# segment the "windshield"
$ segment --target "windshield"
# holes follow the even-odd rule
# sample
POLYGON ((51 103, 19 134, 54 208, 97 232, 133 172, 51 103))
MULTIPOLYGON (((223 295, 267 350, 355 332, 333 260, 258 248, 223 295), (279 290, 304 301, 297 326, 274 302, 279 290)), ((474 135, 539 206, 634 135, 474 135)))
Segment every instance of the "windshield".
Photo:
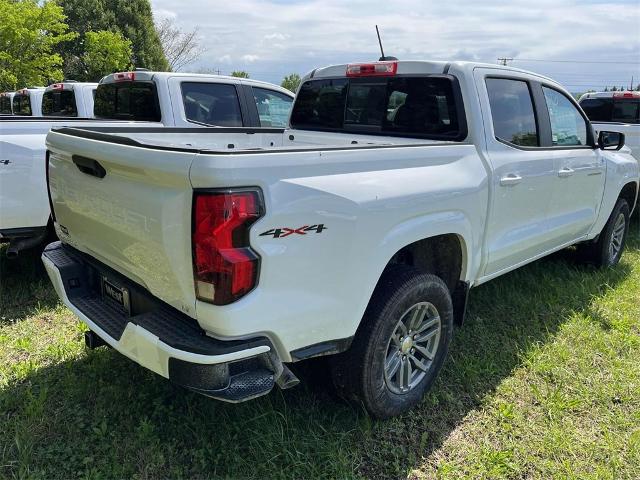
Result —
POLYGON ((118 83, 107 83, 98 85, 95 96, 94 112, 96 117, 101 118, 146 121, 161 121, 161 116, 156 89, 153 82, 122 82, 118 83))
POLYGON ((451 78, 440 76, 420 77, 365 78, 349 79, 345 78, 312 80, 304 83, 299 91, 291 117, 291 126, 298 129, 340 131, 453 140, 462 140, 466 135, 462 105, 454 93, 454 83, 451 78))
POLYGON ((48 91, 43 94, 42 113, 43 116, 62 116, 75 117, 78 115, 76 106, 75 95, 73 91, 65 90, 67 91, 48 91))
POLYGON ((15 94, 13 101, 13 113, 16 115, 21 115, 28 116, 32 115, 30 99, 28 93, 23 94, 15 94))

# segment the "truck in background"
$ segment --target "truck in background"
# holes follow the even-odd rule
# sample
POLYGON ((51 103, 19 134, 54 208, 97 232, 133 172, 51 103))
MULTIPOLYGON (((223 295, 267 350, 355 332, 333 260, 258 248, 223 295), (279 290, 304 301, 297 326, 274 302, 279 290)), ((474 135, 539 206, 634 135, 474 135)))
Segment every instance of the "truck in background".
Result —
POLYGON ((44 117, 61 117, 90 118, 94 118, 94 99, 96 90, 98 83, 67 81, 51 84, 44 91, 41 110, 44 117))
POLYGON ((266 82, 227 76, 137 70, 133 72, 121 72, 106 76, 101 80, 96 93, 95 114, 97 118, 147 121, 160 123, 166 127, 222 126, 229 127, 286 127, 294 96, 289 90, 266 82))
MULTIPOLYGON (((9 257, 16 257, 21 250, 40 245, 52 230, 49 204, 46 191, 45 158, 45 138, 51 128, 92 126, 115 127, 124 128, 142 123, 148 128, 183 127, 196 128, 220 126, 235 127, 286 126, 294 95, 282 87, 253 80, 213 75, 143 71, 137 70, 133 72, 120 72, 104 77, 98 85, 64 81, 41 90, 44 117, 24 116, 7 116, 0 119, 0 242, 12 242, 6 252, 9 257)), ((22 93, 20 101, 26 103, 27 93, 22 93)))
POLYGON ((16 91, 12 100, 12 107, 14 115, 37 117, 43 116, 41 108, 43 95, 46 87, 29 87, 16 91))
POLYGON ((625 145, 631 149, 632 154, 640 163, 640 91, 617 91, 615 92, 589 92, 581 96, 579 103, 591 121, 596 131, 607 130, 625 134, 625 145))

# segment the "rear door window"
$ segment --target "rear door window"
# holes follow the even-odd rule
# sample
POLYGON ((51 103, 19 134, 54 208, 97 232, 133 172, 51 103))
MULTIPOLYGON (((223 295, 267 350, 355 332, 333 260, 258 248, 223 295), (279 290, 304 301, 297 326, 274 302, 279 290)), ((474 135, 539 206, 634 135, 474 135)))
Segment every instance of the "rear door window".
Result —
POLYGON ((515 79, 487 78, 486 83, 495 136, 498 140, 519 146, 539 146, 539 141, 535 114, 530 91, 527 82, 515 79))
POLYGON ((218 83, 190 82, 182 82, 181 87, 186 119, 195 123, 215 126, 238 127, 243 126, 242 118, 238 94, 235 85, 218 83))
POLYGON ((292 128, 319 130, 343 131, 452 140, 462 140, 466 135, 466 131, 463 127, 464 117, 462 105, 455 97, 453 82, 449 77, 403 77, 311 80, 304 83, 298 93, 291 117, 292 128))
POLYGON ((107 83, 98 85, 95 95, 94 113, 97 118, 119 119, 143 121, 161 121, 161 115, 157 93, 154 82, 118 82, 114 83, 107 83))
POLYGON ((42 112, 43 116, 56 116, 77 117, 77 110, 75 96, 74 92, 69 90, 64 91, 48 91, 43 94, 42 112))
POLYGON ((31 116, 32 114, 30 99, 29 94, 20 94, 14 96, 13 103, 13 111, 15 115, 31 116))
POLYGON ((261 127, 286 127, 293 102, 293 98, 282 93, 266 89, 256 87, 252 87, 253 94, 259 116, 261 127))

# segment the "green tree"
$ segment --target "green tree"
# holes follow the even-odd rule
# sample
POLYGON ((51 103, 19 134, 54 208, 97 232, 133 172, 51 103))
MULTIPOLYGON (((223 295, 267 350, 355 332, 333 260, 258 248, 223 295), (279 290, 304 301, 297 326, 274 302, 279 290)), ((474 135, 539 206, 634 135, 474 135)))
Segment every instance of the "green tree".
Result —
POLYGON ((82 60, 85 50, 85 34, 90 31, 96 31, 107 30, 120 33, 127 39, 131 40, 132 56, 132 62, 134 66, 159 71, 169 70, 169 66, 163 52, 154 24, 149 0, 57 0, 67 16, 67 21, 71 30, 82 34, 77 39, 62 46, 59 51, 64 57, 64 73, 69 77, 81 80, 87 79, 82 60))
POLYGON ((245 71, 233 71, 231 74, 231 76, 235 77, 244 78, 249 78, 249 73, 245 71))
POLYGON ((85 52, 82 58, 82 62, 84 66, 86 75, 90 80, 97 81, 102 77, 111 73, 128 69, 131 67, 131 60, 132 54, 131 41, 123 37, 119 32, 103 31, 87 32, 85 36, 84 46, 85 52))
POLYGON ((292 74, 285 76, 281 84, 281 86, 295 93, 297 90, 301 82, 301 76, 296 73, 292 73, 292 74))
POLYGON ((39 2, 35 0, 0 0, 0 90, 12 90, 26 86, 43 85, 62 79, 62 57, 53 51, 61 42, 72 40, 77 34, 69 32, 62 9, 55 3, 51 1, 39 2))

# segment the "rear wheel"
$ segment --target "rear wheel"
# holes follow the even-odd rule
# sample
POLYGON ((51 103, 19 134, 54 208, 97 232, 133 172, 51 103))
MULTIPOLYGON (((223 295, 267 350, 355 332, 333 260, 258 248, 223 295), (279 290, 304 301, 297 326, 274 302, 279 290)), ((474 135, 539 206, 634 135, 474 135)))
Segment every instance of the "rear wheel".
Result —
POLYGON ((372 416, 379 418, 386 418, 403 413, 419 403, 434 381, 444 362, 452 334, 453 324, 453 311, 450 293, 444 282, 437 276, 423 273, 414 267, 399 265, 391 268, 385 273, 377 286, 351 348, 346 352, 332 359, 332 372, 335 386, 343 396, 361 401, 372 416))
POLYGON ((619 199, 614 208, 611 215, 596 242, 581 247, 582 252, 586 261, 593 263, 600 267, 607 267, 616 265, 619 262, 623 252, 629 227, 630 210, 627 201, 623 199, 619 199))

